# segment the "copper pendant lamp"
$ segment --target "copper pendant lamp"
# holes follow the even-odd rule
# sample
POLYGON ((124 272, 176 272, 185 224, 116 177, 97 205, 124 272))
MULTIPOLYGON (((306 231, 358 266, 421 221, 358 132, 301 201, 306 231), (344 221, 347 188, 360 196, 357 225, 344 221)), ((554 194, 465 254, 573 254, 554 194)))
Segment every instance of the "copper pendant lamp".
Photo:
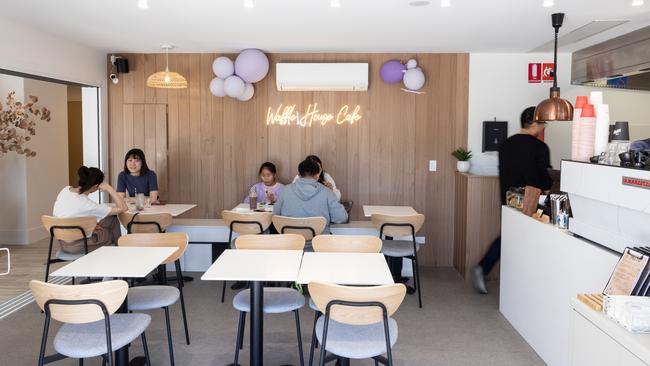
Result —
POLYGON ((168 54, 169 50, 174 47, 170 45, 163 45, 161 48, 165 49, 166 58, 166 66, 165 71, 157 72, 149 76, 146 82, 147 86, 153 88, 176 89, 188 88, 187 80, 181 75, 175 72, 170 72, 169 67, 168 54))
POLYGON ((555 29, 554 48, 554 60, 553 85, 550 89, 550 97, 539 103, 535 110, 534 117, 534 121, 572 121, 574 108, 570 102, 560 97, 560 89, 557 85, 557 45, 559 28, 563 25, 564 13, 556 13, 552 15, 552 25, 555 29))

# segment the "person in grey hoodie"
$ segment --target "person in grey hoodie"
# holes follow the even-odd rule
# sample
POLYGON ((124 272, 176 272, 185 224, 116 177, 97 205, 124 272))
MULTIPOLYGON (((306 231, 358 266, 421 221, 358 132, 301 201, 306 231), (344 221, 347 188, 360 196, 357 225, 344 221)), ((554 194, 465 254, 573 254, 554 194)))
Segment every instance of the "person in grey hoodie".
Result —
POLYGON ((321 167, 313 160, 306 159, 300 163, 298 167, 300 178, 293 183, 286 186, 274 206, 273 214, 292 217, 313 217, 322 216, 327 220, 328 224, 325 228, 324 233, 329 233, 329 223, 343 223, 347 221, 348 217, 346 210, 340 202, 334 192, 322 184, 317 181, 321 172, 321 167))

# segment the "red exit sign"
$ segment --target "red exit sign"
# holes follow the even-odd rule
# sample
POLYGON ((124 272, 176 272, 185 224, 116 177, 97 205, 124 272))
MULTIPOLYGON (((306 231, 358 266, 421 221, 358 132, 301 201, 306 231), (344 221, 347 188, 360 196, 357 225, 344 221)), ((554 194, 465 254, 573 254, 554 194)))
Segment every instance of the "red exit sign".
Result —
POLYGON ((528 82, 532 83, 553 82, 554 65, 553 63, 528 63, 528 82))

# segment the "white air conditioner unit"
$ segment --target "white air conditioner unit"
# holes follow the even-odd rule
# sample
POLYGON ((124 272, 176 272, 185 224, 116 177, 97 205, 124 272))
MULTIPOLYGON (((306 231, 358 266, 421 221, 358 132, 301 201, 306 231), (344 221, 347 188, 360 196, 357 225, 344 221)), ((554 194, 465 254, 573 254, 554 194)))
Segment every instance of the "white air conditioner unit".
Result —
POLYGON ((368 63, 276 63, 276 82, 277 90, 282 91, 367 91, 368 87, 368 63))

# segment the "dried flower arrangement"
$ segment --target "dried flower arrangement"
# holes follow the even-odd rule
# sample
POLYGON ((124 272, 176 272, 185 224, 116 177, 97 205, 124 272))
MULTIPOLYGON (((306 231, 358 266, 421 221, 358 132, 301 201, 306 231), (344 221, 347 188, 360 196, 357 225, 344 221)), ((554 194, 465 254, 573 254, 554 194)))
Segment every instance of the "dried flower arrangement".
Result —
POLYGON ((0 102, 0 157, 9 152, 13 151, 18 154, 22 154, 28 157, 34 157, 37 152, 25 147, 26 143, 31 140, 31 136, 36 135, 36 121, 39 120, 49 122, 51 119, 51 111, 45 107, 37 107, 38 97, 30 95, 27 105, 15 100, 15 92, 10 92, 6 98, 5 107, 0 102))

